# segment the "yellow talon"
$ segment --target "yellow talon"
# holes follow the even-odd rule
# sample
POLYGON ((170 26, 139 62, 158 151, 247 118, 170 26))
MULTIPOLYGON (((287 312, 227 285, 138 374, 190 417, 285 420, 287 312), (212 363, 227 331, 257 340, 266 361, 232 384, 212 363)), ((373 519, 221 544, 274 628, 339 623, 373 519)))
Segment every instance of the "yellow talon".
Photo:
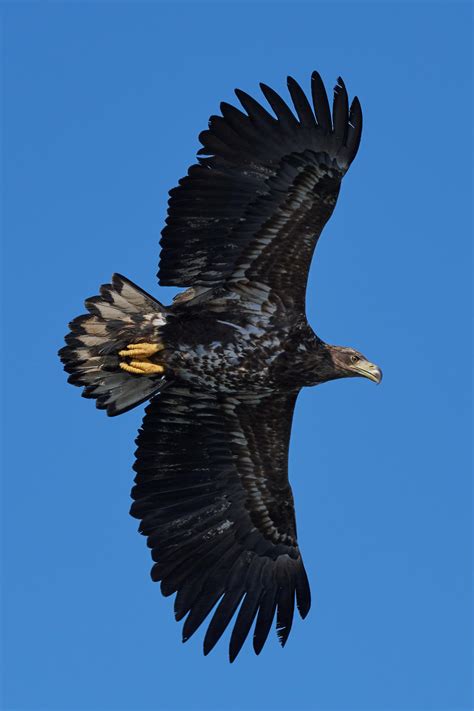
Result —
POLYGON ((160 374, 164 372, 164 367, 145 360, 132 360, 129 364, 124 362, 120 362, 119 365, 121 369, 131 373, 138 374, 160 374))
POLYGON ((154 354, 163 349, 163 346, 160 344, 148 343, 138 343, 136 344, 129 344, 125 350, 119 351, 119 355, 123 357, 128 357, 132 358, 141 357, 148 357, 154 354))
POLYGON ((130 363, 121 361, 119 365, 121 369, 127 372, 144 375, 145 374, 162 374, 165 370, 162 365, 156 364, 149 360, 148 358, 164 348, 162 344, 148 343, 138 343, 134 344, 130 344, 123 350, 119 351, 119 356, 130 359, 130 363))

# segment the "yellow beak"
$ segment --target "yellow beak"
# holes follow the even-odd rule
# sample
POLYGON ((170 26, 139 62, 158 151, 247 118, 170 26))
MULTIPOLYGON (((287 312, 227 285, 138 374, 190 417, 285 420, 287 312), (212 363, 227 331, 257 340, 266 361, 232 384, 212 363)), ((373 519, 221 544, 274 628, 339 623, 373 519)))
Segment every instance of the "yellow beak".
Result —
POLYGON ((381 382, 383 375, 381 369, 376 365, 366 360, 360 360, 354 368, 355 371, 362 376, 367 378, 377 383, 381 382))

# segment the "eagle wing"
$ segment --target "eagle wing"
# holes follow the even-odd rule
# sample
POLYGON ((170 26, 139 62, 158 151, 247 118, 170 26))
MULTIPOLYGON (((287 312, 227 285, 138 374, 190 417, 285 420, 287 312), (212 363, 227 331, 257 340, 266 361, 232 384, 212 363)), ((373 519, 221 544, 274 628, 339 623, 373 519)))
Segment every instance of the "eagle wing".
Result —
POLYGON ((266 85, 260 84, 262 91, 274 112, 274 117, 246 92, 236 90, 236 94, 246 113, 226 103, 221 104, 222 116, 211 116, 208 129, 200 134, 199 162, 191 166, 188 173, 170 193, 168 215, 161 239, 162 250, 158 275, 161 285, 213 287, 234 280, 247 280, 269 286, 292 300, 297 307, 303 308, 308 272, 316 242, 335 205, 343 176, 357 153, 362 129, 362 115, 359 101, 355 97, 349 109, 347 92, 341 77, 335 87, 332 114, 321 76, 314 71, 311 82, 312 106, 295 79, 288 77, 288 87, 296 112, 296 116, 278 94, 266 85))
POLYGON ((178 621, 187 615, 183 630, 183 642, 189 638, 218 603, 205 635, 204 648, 205 655, 214 647, 240 605, 230 641, 231 662, 240 650, 256 617, 253 645, 257 654, 262 650, 276 612, 279 641, 284 645, 291 629, 295 599, 302 618, 310 608, 310 590, 297 543, 293 499, 287 473, 288 450, 293 411, 298 392, 243 399, 194 391, 183 385, 173 385, 150 402, 137 441, 136 475, 131 514, 141 520, 140 531, 147 536, 153 559, 152 579, 160 582, 164 596, 176 592, 175 615, 178 621))

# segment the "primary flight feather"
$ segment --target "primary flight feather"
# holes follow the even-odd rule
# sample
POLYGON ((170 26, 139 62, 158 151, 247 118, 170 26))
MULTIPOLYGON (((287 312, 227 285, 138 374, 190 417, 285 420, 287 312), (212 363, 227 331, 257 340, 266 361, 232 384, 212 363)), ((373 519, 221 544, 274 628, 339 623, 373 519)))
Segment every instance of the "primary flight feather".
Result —
POLYGON ((168 308, 119 274, 100 289, 100 295, 86 300, 87 314, 74 319, 60 355, 71 383, 84 387, 83 394, 113 417, 150 399, 137 440, 132 515, 141 520, 140 530, 147 538, 154 562, 152 576, 166 596, 175 593, 175 619, 184 619, 183 641, 189 638, 213 610, 204 641, 205 655, 213 648, 236 612, 229 650, 231 661, 237 656, 253 624, 254 651, 260 653, 275 618, 279 640, 284 645, 291 629, 295 603, 304 618, 310 607, 309 585, 297 540, 293 499, 287 471, 289 441, 294 407, 301 388, 338 378, 362 376, 380 383, 382 371, 354 349, 329 345, 317 337, 305 319, 306 279, 317 240, 336 203, 342 179, 358 151, 363 118, 357 97, 349 104, 344 82, 338 78, 331 112, 321 76, 315 71, 311 78, 311 102, 293 78, 287 79, 294 112, 273 89, 261 83, 269 110, 243 91, 235 90, 244 111, 222 102, 220 116, 211 116, 208 129, 202 132, 198 161, 171 192, 166 225, 162 232, 159 284, 187 287, 168 308))

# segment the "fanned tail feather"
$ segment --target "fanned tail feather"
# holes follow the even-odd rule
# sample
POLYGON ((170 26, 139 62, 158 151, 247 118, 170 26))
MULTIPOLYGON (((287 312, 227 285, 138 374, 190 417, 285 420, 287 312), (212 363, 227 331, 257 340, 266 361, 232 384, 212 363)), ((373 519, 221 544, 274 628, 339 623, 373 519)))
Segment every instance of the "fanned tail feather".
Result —
POLYGON ((85 301, 88 313, 78 317, 69 324, 70 330, 65 339, 67 345, 58 352, 68 376, 68 382, 83 387, 83 397, 95 399, 97 408, 106 410, 108 415, 113 416, 121 414, 144 402, 161 389, 165 380, 164 376, 150 375, 133 375, 120 369, 118 352, 130 343, 159 340, 159 331, 166 321, 166 308, 151 296, 123 276, 114 273, 110 284, 101 285, 99 296, 91 297, 85 301))

